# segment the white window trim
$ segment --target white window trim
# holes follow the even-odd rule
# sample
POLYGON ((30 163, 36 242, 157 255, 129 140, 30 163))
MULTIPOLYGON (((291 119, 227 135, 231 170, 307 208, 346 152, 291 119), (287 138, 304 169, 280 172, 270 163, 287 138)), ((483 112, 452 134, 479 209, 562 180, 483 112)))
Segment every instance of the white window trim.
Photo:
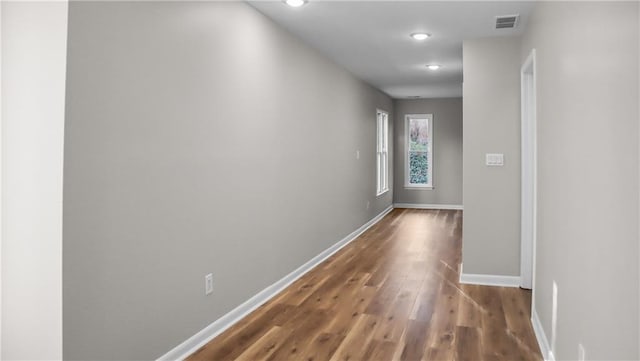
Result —
POLYGON ((405 177, 404 188, 412 190, 430 190, 434 189, 433 172, 434 168, 433 161, 433 145, 434 141, 433 126, 433 114, 407 114, 405 117, 405 127, 404 136, 405 148, 403 157, 404 157, 405 172, 404 177, 405 177), (424 119, 428 119, 430 140, 428 147, 428 164, 430 165, 429 174, 429 184, 413 184, 409 183, 410 176, 409 159, 409 123, 410 119, 424 119))
POLYGON ((388 192, 389 190, 389 114, 386 110, 376 109, 376 196, 378 197, 388 192), (381 147, 379 136, 381 123, 380 118, 381 114, 385 115, 384 121, 381 122, 383 127, 382 134, 384 138, 382 146, 381 147), (381 183, 381 173, 382 171, 386 173, 385 179, 381 183), (383 167, 381 167, 380 157, 385 156, 383 167))

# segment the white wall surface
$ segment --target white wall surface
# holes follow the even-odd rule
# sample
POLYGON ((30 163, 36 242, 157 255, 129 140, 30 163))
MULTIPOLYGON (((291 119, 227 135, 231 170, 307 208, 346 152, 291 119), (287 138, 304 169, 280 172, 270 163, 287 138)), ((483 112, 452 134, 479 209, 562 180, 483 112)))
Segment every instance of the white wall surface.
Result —
POLYGON ((64 2, 3 2, 2 10, 2 241, 2 360, 53 360, 62 358, 62 175, 67 23, 68 4, 64 2))
POLYGON ((3 6, 1 1, 0 3, 0 359, 2 359, 2 286, 2 241, 3 237, 2 222, 3 218, 2 213, 3 206, 2 205, 2 186, 3 182, 2 171, 2 135, 3 111, 2 82, 2 48, 3 48, 1 39, 2 27, 2 12, 3 6))
POLYGON ((463 87, 463 198, 464 212, 463 235, 463 273, 508 276, 519 276, 520 238, 520 38, 502 38, 484 38, 465 41, 463 45, 464 80, 463 87), (504 153, 504 167, 489 167, 485 165, 485 153, 504 153))
POLYGON ((639 19, 637 2, 539 2, 529 21, 529 26, 523 38, 522 62, 533 47, 537 56, 538 192, 537 259, 535 281, 535 307, 547 337, 556 340, 554 352, 558 360, 577 360, 579 343, 584 345, 588 360, 637 360, 639 356, 638 343, 638 230, 639 138, 638 111, 639 19), (552 326, 552 284, 555 280, 558 286, 557 327, 552 326))

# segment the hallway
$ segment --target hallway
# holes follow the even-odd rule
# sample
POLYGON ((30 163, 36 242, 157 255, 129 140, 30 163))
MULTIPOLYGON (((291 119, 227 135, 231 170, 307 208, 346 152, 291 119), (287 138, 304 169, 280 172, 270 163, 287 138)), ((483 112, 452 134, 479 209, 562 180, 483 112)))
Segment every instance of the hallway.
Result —
POLYGON ((340 251, 297 281, 280 294, 197 351, 189 360, 429 360, 542 360, 530 322, 530 292, 515 288, 491 287, 459 284, 459 271, 461 256, 462 211, 395 209, 382 220, 340 251))
POLYGON ((230 1, 52 1, 0 1, 1 62, 0 131, 0 360, 281 360, 550 360, 640 360, 640 1, 322 1, 318 0, 230 1))

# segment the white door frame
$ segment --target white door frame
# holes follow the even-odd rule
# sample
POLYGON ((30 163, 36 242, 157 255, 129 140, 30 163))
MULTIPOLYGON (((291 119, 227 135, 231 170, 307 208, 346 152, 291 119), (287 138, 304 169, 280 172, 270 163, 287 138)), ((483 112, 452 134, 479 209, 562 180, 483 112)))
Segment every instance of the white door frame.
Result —
POLYGON ((536 54, 534 48, 521 66, 521 198, 521 280, 520 287, 528 289, 534 289, 535 279, 536 235, 537 187, 537 145, 536 134, 537 130, 536 119, 536 54))

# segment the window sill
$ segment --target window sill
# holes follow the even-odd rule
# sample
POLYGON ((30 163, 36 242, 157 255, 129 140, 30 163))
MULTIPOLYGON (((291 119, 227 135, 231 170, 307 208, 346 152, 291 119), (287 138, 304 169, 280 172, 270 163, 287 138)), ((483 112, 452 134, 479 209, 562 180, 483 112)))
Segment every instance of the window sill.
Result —
POLYGON ((385 189, 387 190, 383 190, 382 192, 376 194, 376 197, 380 197, 381 196, 390 191, 388 190, 390 189, 385 189))
POLYGON ((405 185, 404 188, 408 190, 433 190, 436 189, 432 186, 409 186, 405 185))

